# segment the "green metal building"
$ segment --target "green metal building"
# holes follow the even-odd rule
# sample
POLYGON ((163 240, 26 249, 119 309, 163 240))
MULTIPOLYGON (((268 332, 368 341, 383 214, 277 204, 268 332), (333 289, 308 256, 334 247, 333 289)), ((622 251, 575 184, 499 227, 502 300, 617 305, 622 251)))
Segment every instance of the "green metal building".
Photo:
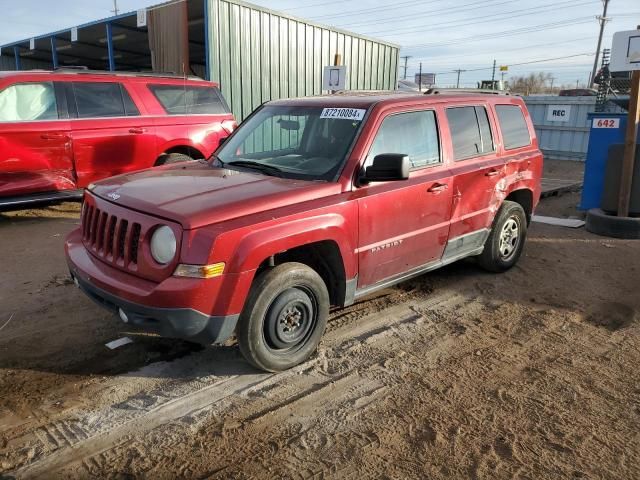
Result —
POLYGON ((336 54, 341 56, 341 63, 347 67, 347 90, 387 90, 396 88, 399 46, 291 16, 237 0, 179 0, 112 17, 0 46, 0 69, 54 68, 75 65, 101 70, 149 71, 157 65, 151 50, 168 50, 184 37, 187 71, 175 73, 193 74, 218 82, 236 117, 241 121, 259 104, 272 99, 321 94, 323 66, 332 65, 336 54), (182 16, 172 14, 179 4, 184 11, 182 16))

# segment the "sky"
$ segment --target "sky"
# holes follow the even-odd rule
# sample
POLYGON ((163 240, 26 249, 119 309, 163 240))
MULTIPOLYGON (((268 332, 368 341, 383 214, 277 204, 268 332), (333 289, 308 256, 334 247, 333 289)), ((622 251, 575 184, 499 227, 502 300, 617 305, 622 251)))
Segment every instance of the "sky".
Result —
MULTIPOLYGON (((477 81, 491 78, 494 58, 498 65, 510 65, 505 78, 536 72, 550 73, 554 78, 555 85, 573 85, 587 83, 592 68, 599 28, 596 16, 602 13, 602 0, 404 0, 394 2, 374 0, 253 0, 252 3, 321 23, 392 42, 401 46, 400 55, 411 55, 407 62, 407 77, 412 78, 421 64, 423 73, 436 73, 438 86, 455 85, 457 74, 453 71, 461 68, 461 86, 474 86, 477 81)), ((66 28, 113 15, 113 0, 0 0, 0 45, 66 28)), ((614 31, 635 29, 640 23, 640 0, 610 0, 604 37, 603 47, 610 46, 614 31)), ((157 0, 117 0, 121 13, 161 3, 157 0)))

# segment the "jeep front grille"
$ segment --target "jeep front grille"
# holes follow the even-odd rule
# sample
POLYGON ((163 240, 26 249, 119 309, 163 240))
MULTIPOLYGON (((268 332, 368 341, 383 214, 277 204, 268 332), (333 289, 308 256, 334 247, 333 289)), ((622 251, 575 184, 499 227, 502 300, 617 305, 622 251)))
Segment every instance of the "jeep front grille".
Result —
POLYGON ((85 204, 81 221, 82 234, 85 246, 91 250, 94 254, 108 262, 123 264, 127 266, 137 264, 141 229, 141 225, 102 211, 94 205, 85 204))

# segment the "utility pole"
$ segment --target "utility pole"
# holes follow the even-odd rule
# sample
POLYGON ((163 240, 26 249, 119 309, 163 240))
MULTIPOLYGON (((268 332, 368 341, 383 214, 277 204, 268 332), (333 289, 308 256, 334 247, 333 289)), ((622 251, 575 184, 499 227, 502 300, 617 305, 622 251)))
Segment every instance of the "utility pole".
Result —
POLYGON ((593 87, 597 71, 598 64, 602 41, 604 30, 605 25, 609 19, 606 17, 607 13, 608 5, 610 0, 603 0, 603 12, 601 16, 597 16, 600 26, 599 36, 595 56, 589 87, 591 88, 593 87))
POLYGON ((551 76, 550 79, 550 93, 553 94, 553 86, 555 78, 556 77, 551 76))
POLYGON ((114 16, 117 16, 119 12, 117 4, 117 0, 113 0, 113 4, 114 8, 112 11, 114 14, 114 16))
POLYGON ((403 69, 404 67, 403 79, 406 79, 407 77, 407 63, 409 58, 411 58, 411 56, 407 56, 409 55, 405 56, 401 56, 400 58, 404 59, 404 64, 403 69))
POLYGON ((422 62, 420 62, 419 67, 419 90, 421 93, 422 81, 422 62))
POLYGON ((492 79, 492 90, 495 89, 495 80, 496 66, 496 62, 495 58, 493 62, 492 79))
POLYGON ((576 89, 580 88, 579 87, 579 79, 577 79, 576 82, 576 89))
POLYGON ((465 72, 467 70, 460 69, 456 69, 458 70, 454 70, 454 72, 457 72, 457 79, 456 88, 459 88, 460 86, 460 76, 461 72, 465 72))

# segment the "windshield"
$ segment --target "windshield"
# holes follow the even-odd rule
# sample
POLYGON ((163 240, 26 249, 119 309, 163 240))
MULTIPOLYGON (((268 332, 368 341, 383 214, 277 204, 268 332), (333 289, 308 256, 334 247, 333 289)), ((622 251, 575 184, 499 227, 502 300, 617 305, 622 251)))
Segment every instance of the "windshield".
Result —
POLYGON ((243 123, 232 137, 219 149, 217 157, 227 166, 235 166, 258 170, 266 174, 298 179, 333 181, 341 170, 350 147, 354 140, 365 113, 365 109, 285 106, 266 106, 243 123))

